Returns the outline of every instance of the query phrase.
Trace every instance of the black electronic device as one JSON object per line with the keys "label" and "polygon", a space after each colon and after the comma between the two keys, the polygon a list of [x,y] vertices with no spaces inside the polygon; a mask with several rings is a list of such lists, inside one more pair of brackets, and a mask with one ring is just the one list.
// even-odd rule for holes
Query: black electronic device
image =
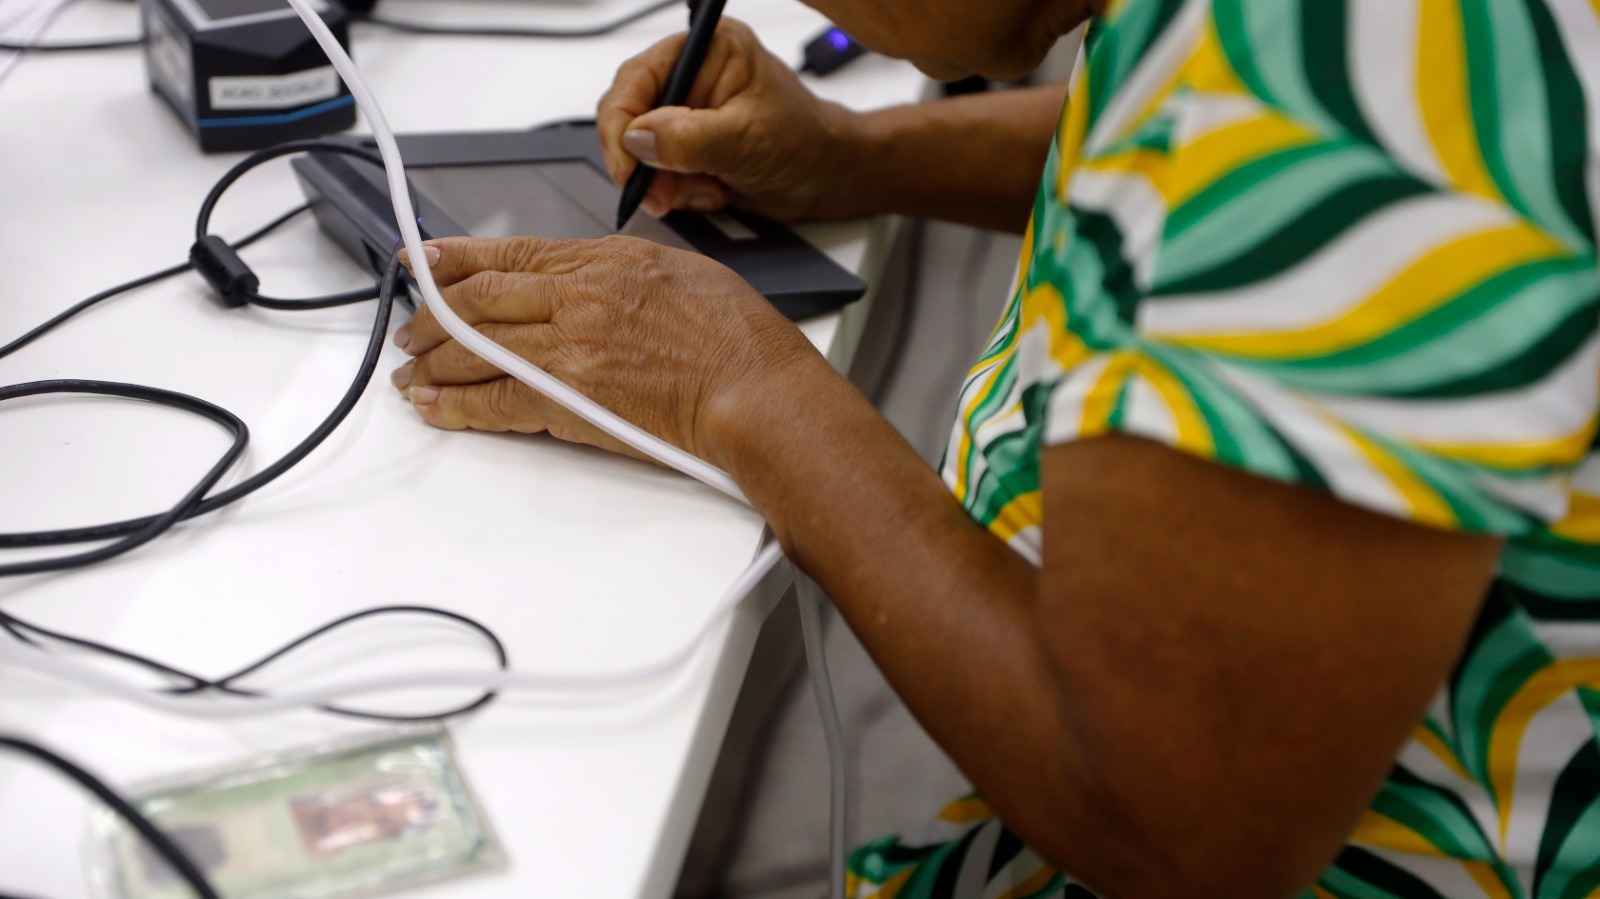
{"label": "black electronic device", "polygon": [[803,51],[804,59],[799,71],[822,76],[827,76],[865,54],[867,49],[837,26],[830,26],[806,44]]}
{"label": "black electronic device", "polygon": [[[203,152],[223,152],[257,149],[295,139],[320,136],[351,127],[357,114],[352,96],[300,18],[285,0],[139,0],[147,69],[152,89],[164,98],[195,136]],[[343,45],[348,46],[347,11],[334,0],[309,0]]]}
{"label": "black electronic device", "polygon": [[[605,174],[593,123],[559,123],[528,131],[400,135],[397,139],[407,170],[424,239],[465,235],[484,237],[531,235],[549,238],[600,238],[617,232],[611,223],[620,193]],[[636,215],[622,233],[705,254],[738,273],[788,317],[797,320],[833,311],[863,296],[867,285],[782,224],[737,210],[706,215],[674,212],[662,218]],[[320,225],[350,256],[379,272],[400,243],[383,170],[365,160],[315,151],[292,163]],[[360,148],[373,146],[371,138],[338,138]]]}

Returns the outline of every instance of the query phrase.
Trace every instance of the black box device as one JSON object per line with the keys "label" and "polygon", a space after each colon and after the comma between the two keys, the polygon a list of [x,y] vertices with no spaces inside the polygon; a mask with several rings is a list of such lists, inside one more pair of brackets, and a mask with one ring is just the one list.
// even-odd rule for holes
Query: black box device
{"label": "black box device", "polygon": [[[407,169],[424,239],[464,235],[487,237],[530,235],[551,238],[598,238],[612,234],[619,192],[605,175],[593,123],[563,123],[526,131],[402,135],[397,138]],[[622,233],[705,254],[734,270],[792,320],[833,311],[863,296],[867,285],[782,224],[736,210],[706,216],[675,211],[660,219],[637,214]],[[353,257],[380,273],[400,242],[385,178],[380,167],[351,156],[313,152],[292,162],[321,227]],[[370,138],[340,138],[354,146],[375,147]]]}
{"label": "black box device", "polygon": [[[152,88],[166,100],[194,134],[203,152],[219,152],[257,149],[293,139],[318,136],[351,127],[356,119],[354,100],[304,24],[285,0],[139,0],[147,68]],[[310,0],[342,44],[348,46],[347,13],[335,0]]]}

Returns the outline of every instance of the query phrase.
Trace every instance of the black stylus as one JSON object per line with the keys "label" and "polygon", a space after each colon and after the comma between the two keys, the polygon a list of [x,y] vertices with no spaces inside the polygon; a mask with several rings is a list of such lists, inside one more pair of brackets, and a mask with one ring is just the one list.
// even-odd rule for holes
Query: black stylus
{"label": "black stylus", "polygon": [[[682,49],[656,107],[684,105],[701,68],[723,11],[725,0],[698,0],[691,5],[689,31]],[[648,191],[656,170],[641,162],[629,177],[622,191],[617,218],[617,230],[622,230],[637,210]]]}

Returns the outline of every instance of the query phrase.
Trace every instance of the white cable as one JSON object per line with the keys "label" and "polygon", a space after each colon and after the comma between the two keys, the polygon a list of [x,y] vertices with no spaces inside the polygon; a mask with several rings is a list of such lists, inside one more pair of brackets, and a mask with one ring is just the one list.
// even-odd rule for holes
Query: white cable
{"label": "white cable", "polygon": [[821,607],[826,598],[820,586],[806,574],[796,571],[796,588],[803,640],[815,698],[826,741],[830,772],[829,859],[829,894],[832,899],[845,899],[846,891],[847,834],[846,829],[847,760],[842,727],[827,665],[821,618]]}
{"label": "white cable", "polygon": [[740,488],[727,473],[638,428],[467,325],[442,298],[425,256],[397,143],[377,101],[339,41],[306,0],[289,0],[352,92],[374,135],[385,169],[396,218],[417,282],[427,306],[446,332],[477,355],[627,445],[730,496],[748,504]]}
{"label": "white cable", "polygon": [[682,669],[709,635],[783,558],[779,544],[768,544],[726,592],[704,624],[681,647],[651,663],[619,671],[590,674],[571,674],[506,671],[429,671],[346,680],[293,692],[250,698],[203,695],[173,695],[151,691],[87,665],[13,640],[0,640],[0,659],[45,675],[122,698],[153,709],[196,718],[238,718],[331,703],[343,699],[413,689],[453,687],[607,694],[653,685]]}

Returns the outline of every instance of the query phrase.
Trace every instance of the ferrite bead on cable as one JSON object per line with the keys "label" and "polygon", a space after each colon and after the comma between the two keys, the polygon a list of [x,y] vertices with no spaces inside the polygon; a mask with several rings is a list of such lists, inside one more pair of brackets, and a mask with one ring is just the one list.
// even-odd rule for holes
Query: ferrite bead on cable
{"label": "ferrite bead on cable", "polygon": [[216,234],[208,234],[191,246],[190,261],[212,288],[222,305],[234,308],[247,305],[259,290],[259,279],[224,239]]}

